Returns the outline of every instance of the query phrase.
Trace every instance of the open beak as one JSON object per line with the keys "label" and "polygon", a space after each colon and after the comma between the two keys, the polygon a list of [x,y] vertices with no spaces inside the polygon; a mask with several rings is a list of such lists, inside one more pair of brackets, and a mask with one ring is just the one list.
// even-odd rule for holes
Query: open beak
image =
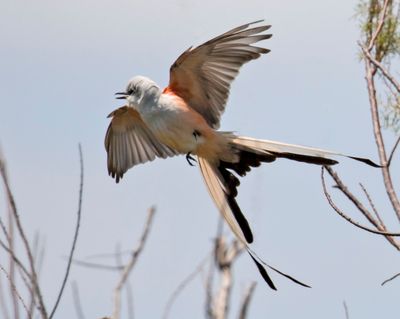
{"label": "open beak", "polygon": [[115,95],[120,95],[115,98],[117,99],[126,99],[128,95],[126,92],[119,92],[115,93]]}

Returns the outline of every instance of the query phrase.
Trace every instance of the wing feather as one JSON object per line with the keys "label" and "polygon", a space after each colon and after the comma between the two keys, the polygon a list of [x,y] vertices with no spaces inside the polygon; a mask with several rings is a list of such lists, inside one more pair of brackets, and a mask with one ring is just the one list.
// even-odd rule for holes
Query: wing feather
{"label": "wing feather", "polygon": [[157,157],[164,158],[173,156],[178,154],[178,152],[159,142],[140,117],[139,113],[132,108],[125,106],[114,111],[109,115],[112,119],[107,131],[105,139],[105,146],[108,156],[108,169],[109,175],[116,179],[116,183],[121,179],[126,171],[135,165],[153,160]]}
{"label": "wing feather", "polygon": [[269,29],[270,25],[264,25],[256,27],[251,26],[262,21],[255,21],[235,28],[216,37],[193,49],[190,48],[181,54],[171,67],[170,72],[170,79],[168,89],[184,99],[187,104],[203,116],[209,125],[214,128],[219,128],[220,117],[224,110],[229,94],[231,84],[237,75],[241,66],[248,61],[258,58],[262,54],[269,53],[268,49],[252,46],[255,43],[270,38],[272,34],[260,34]]}

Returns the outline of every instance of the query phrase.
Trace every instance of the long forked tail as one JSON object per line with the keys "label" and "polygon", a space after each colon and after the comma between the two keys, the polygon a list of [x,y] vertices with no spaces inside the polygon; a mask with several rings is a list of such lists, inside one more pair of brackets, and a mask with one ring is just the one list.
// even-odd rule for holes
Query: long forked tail
{"label": "long forked tail", "polygon": [[368,159],[356,157],[319,149],[300,146],[265,140],[261,140],[245,137],[241,137],[226,133],[228,139],[233,152],[236,154],[233,161],[227,161],[221,160],[218,162],[213,161],[211,162],[204,158],[199,157],[199,166],[208,189],[217,207],[238,239],[245,245],[247,250],[264,279],[272,289],[276,289],[271,279],[267,273],[265,267],[267,267],[303,286],[309,287],[290,276],[263,262],[249,246],[253,241],[253,235],[249,224],[236,201],[237,192],[237,188],[240,184],[238,176],[244,176],[254,167],[260,166],[262,162],[272,162],[279,158],[285,158],[302,162],[320,165],[333,165],[339,163],[332,157],[339,156],[344,156],[376,167],[380,167]]}
{"label": "long forked tail", "polygon": [[263,140],[247,137],[235,136],[231,134],[225,134],[231,138],[231,142],[236,149],[259,154],[267,153],[278,158],[285,158],[302,162],[320,165],[333,165],[338,163],[338,161],[332,158],[339,157],[346,157],[366,164],[375,167],[382,167],[367,158],[365,158],[348,155],[342,153],[326,150],[279,142],[268,140]]}

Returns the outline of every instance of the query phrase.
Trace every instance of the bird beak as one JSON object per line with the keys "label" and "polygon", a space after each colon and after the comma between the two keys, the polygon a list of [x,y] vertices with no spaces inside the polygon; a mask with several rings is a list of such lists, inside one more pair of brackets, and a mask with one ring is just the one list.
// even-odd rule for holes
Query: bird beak
{"label": "bird beak", "polygon": [[117,97],[115,98],[117,99],[127,99],[125,98],[129,95],[125,92],[118,92],[114,94],[117,95],[121,95]]}

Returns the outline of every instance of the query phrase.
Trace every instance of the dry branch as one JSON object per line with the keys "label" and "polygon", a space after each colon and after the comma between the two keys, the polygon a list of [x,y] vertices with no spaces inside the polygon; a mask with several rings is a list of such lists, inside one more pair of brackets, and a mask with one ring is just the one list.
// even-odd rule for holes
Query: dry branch
{"label": "dry branch", "polygon": [[82,308],[79,291],[77,283],[74,280],[71,285],[72,285],[72,293],[75,311],[76,313],[77,319],[85,319],[85,317]]}
{"label": "dry branch", "polygon": [[151,226],[153,218],[155,211],[155,207],[151,207],[148,211],[147,219],[145,225],[143,232],[137,247],[132,253],[131,257],[129,261],[125,266],[121,273],[121,276],[118,282],[114,291],[114,308],[112,318],[115,319],[120,319],[121,299],[121,291],[127,281],[128,277],[136,263],[143,249],[147,239]]}
{"label": "dry branch", "polygon": [[349,312],[348,307],[346,301],[343,301],[343,305],[345,313],[345,319],[349,319]]}
{"label": "dry branch", "polygon": [[72,262],[73,256],[75,249],[79,232],[80,226],[82,206],[83,190],[84,174],[84,170],[82,150],[80,143],[79,145],[80,170],[80,177],[79,194],[77,214],[77,218],[75,230],[70,253],[64,278],[59,292],[57,298],[56,302],[51,312],[49,319],[53,318],[53,317],[61,299],[65,287],[68,279]]}
{"label": "dry branch", "polygon": [[[8,280],[13,294],[23,306],[26,311],[27,314],[29,319],[33,318],[30,315],[29,310],[24,300],[21,296],[15,284],[10,277],[10,273],[7,272],[5,268],[1,265],[0,264],[0,269],[5,275]],[[19,312],[14,312],[14,318],[19,318]],[[18,303],[17,306],[18,308]]]}
{"label": "dry branch", "polygon": [[[321,167],[321,177],[323,188],[324,193],[331,207],[343,218],[355,226],[366,231],[376,234],[385,236],[385,237],[396,249],[400,250],[400,246],[391,236],[400,236],[400,233],[388,232],[383,229],[381,225],[377,222],[369,211],[365,207],[348,189],[344,184],[336,173],[329,167]],[[344,194],[371,223],[375,226],[377,230],[363,226],[358,223],[354,221],[341,210],[336,206],[327,190],[327,189],[324,177],[324,170],[325,168],[334,180],[336,184],[338,189]]]}
{"label": "dry branch", "polygon": [[248,287],[245,292],[244,297],[242,301],[242,305],[241,305],[238,319],[246,319],[247,317],[248,308],[252,297],[256,286],[256,282],[252,282]]}
{"label": "dry branch", "polygon": [[382,286],[391,281],[400,276],[400,273],[398,273],[393,276],[389,278],[382,282],[381,286],[382,284]]}
{"label": "dry branch", "polygon": [[[0,174],[3,181],[7,199],[10,207],[12,216],[15,223],[17,227],[18,233],[22,240],[28,260],[30,268],[29,277],[36,297],[38,301],[38,309],[41,315],[42,319],[48,319],[47,312],[43,299],[40,287],[38,282],[38,278],[35,266],[31,248],[28,241],[23,227],[21,222],[14,198],[8,179],[5,162],[3,158],[0,153]],[[12,247],[10,247],[9,251],[12,251]],[[15,260],[14,256],[12,259]]]}
{"label": "dry branch", "polygon": [[162,318],[167,319],[169,315],[172,308],[173,304],[177,298],[180,294],[195,277],[201,272],[202,272],[206,264],[210,259],[210,253],[208,253],[204,259],[200,262],[193,272],[192,272],[186,277],[181,281],[177,287],[170,296],[166,304]]}

